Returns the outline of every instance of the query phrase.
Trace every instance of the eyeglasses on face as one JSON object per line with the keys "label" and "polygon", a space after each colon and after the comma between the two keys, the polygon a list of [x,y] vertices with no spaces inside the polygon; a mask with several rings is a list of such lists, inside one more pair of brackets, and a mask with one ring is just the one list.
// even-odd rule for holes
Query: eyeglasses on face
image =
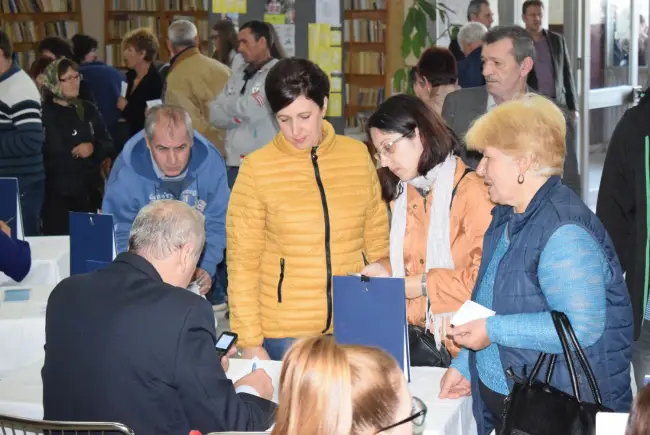
{"label": "eyeglasses on face", "polygon": [[384,144],[373,156],[376,161],[380,161],[382,156],[386,157],[390,157],[395,151],[394,146],[396,143],[409,136],[414,132],[412,130]]}
{"label": "eyeglasses on face", "polygon": [[426,417],[428,409],[422,400],[416,397],[412,397],[412,408],[411,415],[408,417],[391,425],[381,429],[376,433],[381,433],[412,421],[413,427],[413,435],[421,435],[424,431]]}
{"label": "eyeglasses on face", "polygon": [[64,79],[62,78],[60,78],[60,82],[67,83],[73,82],[76,81],[80,81],[82,78],[81,74],[76,74]]}

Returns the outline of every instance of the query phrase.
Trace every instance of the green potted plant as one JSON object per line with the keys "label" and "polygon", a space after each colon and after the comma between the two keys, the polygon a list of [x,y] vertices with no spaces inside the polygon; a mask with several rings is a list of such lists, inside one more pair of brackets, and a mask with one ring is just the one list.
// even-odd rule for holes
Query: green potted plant
{"label": "green potted plant", "polygon": [[[412,6],[408,9],[402,29],[402,55],[405,60],[412,55],[418,60],[423,51],[428,47],[435,44],[436,40],[450,32],[450,27],[448,26],[449,18],[448,14],[454,11],[439,1],[435,6],[426,0],[414,0]],[[409,73],[410,67],[406,67],[401,69],[397,70],[393,78],[393,87],[395,91],[400,92],[406,91],[412,94],[412,88],[413,84],[409,78]],[[447,27],[443,33],[435,39],[428,31],[428,21],[436,21],[438,16]]]}

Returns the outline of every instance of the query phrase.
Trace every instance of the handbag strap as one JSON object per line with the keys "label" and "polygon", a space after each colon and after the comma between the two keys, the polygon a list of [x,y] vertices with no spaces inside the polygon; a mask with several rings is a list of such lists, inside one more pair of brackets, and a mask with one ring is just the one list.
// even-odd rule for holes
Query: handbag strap
{"label": "handbag strap", "polygon": [[569,319],[565,313],[558,313],[562,324],[574,348],[579,361],[584,372],[593,395],[596,404],[602,405],[602,401],[600,393],[594,374],[581,346],[578,341]]}
{"label": "handbag strap", "polygon": [[567,338],[563,328],[560,313],[556,311],[551,311],[552,319],[559,339],[561,344],[567,367],[574,395],[579,402],[581,402],[580,393],[579,391],[577,377]]}

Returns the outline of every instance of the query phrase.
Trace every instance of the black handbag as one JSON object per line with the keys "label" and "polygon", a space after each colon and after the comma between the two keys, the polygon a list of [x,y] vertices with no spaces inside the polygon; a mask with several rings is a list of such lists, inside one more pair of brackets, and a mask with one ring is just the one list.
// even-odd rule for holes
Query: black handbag
{"label": "black handbag", "polygon": [[[519,378],[510,367],[506,372],[507,376],[515,381],[512,391],[505,400],[502,429],[499,435],[595,435],[595,421],[597,412],[614,412],[602,405],[600,393],[592,371],[568,318],[564,313],[553,311],[552,317],[563,351],[569,373],[573,391],[573,396],[551,386],[550,382],[554,371],[557,355],[540,354],[528,380]],[[594,398],[595,403],[584,402],[580,396],[579,385],[571,350],[569,346],[570,340]],[[547,357],[550,357],[545,382],[535,380]]]}
{"label": "black handbag", "polygon": [[[415,367],[422,366],[448,368],[451,363],[451,356],[444,343],[440,343],[440,348],[439,350],[434,336],[427,329],[416,325],[408,325],[410,365]],[[430,308],[430,303],[427,299],[427,313]]]}

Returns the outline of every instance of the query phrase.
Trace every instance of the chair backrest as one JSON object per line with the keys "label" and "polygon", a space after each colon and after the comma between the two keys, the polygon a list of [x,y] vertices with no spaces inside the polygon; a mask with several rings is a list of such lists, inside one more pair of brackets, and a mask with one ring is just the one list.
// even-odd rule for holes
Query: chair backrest
{"label": "chair backrest", "polygon": [[134,431],[122,424],[118,423],[92,422],[64,422],[37,420],[33,420],[0,414],[0,434],[5,435],[30,434],[44,434],[42,435],[67,434],[74,433],[75,435],[82,434],[94,434],[117,433],[125,435],[135,435]]}

